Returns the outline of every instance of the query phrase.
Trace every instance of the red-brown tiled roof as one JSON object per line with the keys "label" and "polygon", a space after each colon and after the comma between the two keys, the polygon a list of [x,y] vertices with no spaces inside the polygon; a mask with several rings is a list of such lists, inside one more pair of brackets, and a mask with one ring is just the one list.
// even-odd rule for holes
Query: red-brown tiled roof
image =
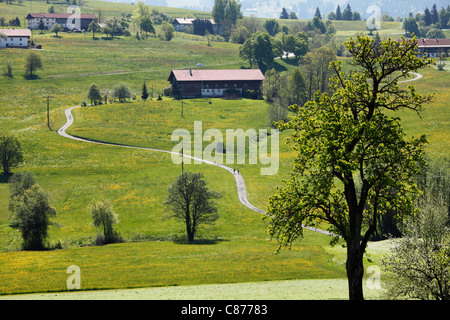
{"label": "red-brown tiled roof", "polygon": [[450,47],[450,39],[418,39],[417,42],[419,48],[422,47]]}
{"label": "red-brown tiled roof", "polygon": [[[26,17],[27,19],[34,18],[68,18],[72,16],[73,16],[73,14],[65,13],[67,14],[51,13],[31,13]],[[93,14],[80,14],[80,18],[83,19],[95,19],[97,15]]]}
{"label": "red-brown tiled roof", "polygon": [[227,81],[248,80],[246,81],[255,80],[264,80],[264,76],[259,69],[241,69],[219,70],[201,70],[193,69],[191,70],[172,70],[172,73],[169,79],[170,82],[172,75],[179,81]]}
{"label": "red-brown tiled roof", "polygon": [[0,33],[2,33],[6,35],[8,37],[31,37],[31,33],[30,29],[17,29],[13,28],[15,29],[0,29]]}

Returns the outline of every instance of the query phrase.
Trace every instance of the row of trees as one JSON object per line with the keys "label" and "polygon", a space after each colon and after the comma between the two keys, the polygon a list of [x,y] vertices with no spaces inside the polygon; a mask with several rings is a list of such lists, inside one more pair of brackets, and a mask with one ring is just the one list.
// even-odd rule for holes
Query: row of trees
{"label": "row of trees", "polygon": [[[87,94],[87,99],[91,101],[91,105],[104,104],[108,104],[108,98],[111,97],[119,100],[120,104],[124,102],[128,99],[134,98],[138,95],[132,92],[132,91],[126,84],[122,83],[117,84],[112,90],[107,88],[101,89],[97,84],[93,83],[89,86]],[[151,93],[149,93],[146,83],[144,82],[140,93],[140,97],[142,100],[146,100],[150,97],[151,99]],[[158,100],[162,100],[160,96],[158,96]],[[83,107],[87,104],[83,103]]]}
{"label": "row of trees", "polygon": [[[57,225],[50,220],[56,216],[56,210],[51,204],[51,196],[37,183],[33,174],[25,171],[12,174],[11,169],[19,165],[24,160],[21,142],[14,136],[8,133],[0,133],[0,161],[3,171],[2,175],[9,184],[10,197],[9,195],[10,227],[20,231],[22,239],[22,249],[27,250],[44,250],[50,247],[47,242],[49,225]],[[119,238],[113,227],[117,220],[110,203],[105,201],[101,201],[92,205],[89,210],[93,219],[93,225],[103,231],[102,235],[97,237],[96,243],[107,243],[116,242]]]}
{"label": "row of trees", "polygon": [[9,23],[7,23],[5,18],[4,17],[0,17],[0,26],[15,26],[20,27],[21,23],[20,24],[20,19],[17,17],[12,19],[7,22]]}
{"label": "row of trees", "polygon": [[[29,172],[19,172],[14,174],[9,181],[10,197],[9,201],[10,221],[10,227],[17,229],[21,233],[23,250],[43,250],[55,248],[60,248],[60,244],[53,247],[48,243],[48,230],[51,225],[59,226],[51,220],[56,217],[57,212],[51,203],[51,196],[37,183],[33,174]],[[120,235],[116,231],[114,226],[118,221],[118,217],[114,212],[111,201],[105,200],[100,200],[89,206],[88,210],[92,218],[92,225],[99,230],[95,242],[97,244],[106,244],[121,241]]]}
{"label": "row of trees", "polygon": [[[52,246],[47,242],[49,226],[59,226],[51,220],[56,217],[56,209],[52,206],[50,195],[38,184],[32,173],[24,171],[14,174],[9,181],[10,197],[9,201],[10,221],[10,227],[19,230],[22,238],[22,250],[43,250],[57,248],[61,248],[60,243]],[[214,200],[220,198],[221,194],[209,189],[201,173],[182,172],[169,187],[165,204],[169,210],[163,219],[179,219],[185,223],[187,238],[189,242],[193,242],[201,225],[212,224],[219,218],[217,206]],[[98,245],[121,242],[122,238],[114,227],[119,221],[118,216],[115,212],[111,201],[104,199],[95,202],[87,208],[92,220],[92,224],[98,231],[94,243]]]}
{"label": "row of trees", "polygon": [[133,97],[131,91],[126,84],[121,83],[116,85],[112,90],[108,89],[100,89],[97,84],[94,83],[89,86],[87,97],[90,101],[92,105],[103,104],[101,103],[107,104],[108,100],[110,96],[117,99],[122,103],[129,99]]}
{"label": "row of trees", "polygon": [[330,62],[336,60],[336,56],[333,50],[327,47],[320,47],[309,52],[304,56],[299,67],[290,72],[285,72],[277,73],[274,68],[266,71],[264,80],[262,86],[262,92],[265,99],[273,104],[269,108],[268,114],[271,125],[280,121],[287,121],[290,113],[289,107],[295,104],[294,112],[308,101],[312,100],[317,92],[323,93],[330,91],[329,86],[329,79],[333,73],[329,66]]}
{"label": "row of trees", "polygon": [[443,7],[438,11],[435,3],[430,11],[427,7],[423,14],[418,14],[414,16],[411,12],[408,17],[404,19],[403,23],[403,27],[407,36],[411,36],[413,34],[418,37],[435,38],[445,38],[445,35],[441,29],[449,28],[450,14],[450,6]]}
{"label": "row of trees", "polygon": [[447,8],[441,7],[441,8],[438,13],[436,4],[433,4],[433,5],[430,11],[427,6],[422,14],[415,15],[417,19],[422,20],[425,26],[429,26],[433,25],[441,29],[445,29],[449,27],[448,22],[449,24],[450,14],[450,5],[447,6]]}
{"label": "row of trees", "polygon": [[[349,4],[348,3],[346,7],[342,12],[340,6],[338,5],[335,12],[330,12],[327,16],[329,20],[343,20],[352,21],[350,20],[356,21],[361,20],[361,18],[360,13],[356,11],[352,11],[352,10]],[[320,12],[318,7],[316,11],[316,17],[319,13],[320,16]]]}
{"label": "row of trees", "polygon": [[308,36],[304,33],[299,33],[296,35],[288,35],[282,34],[278,37],[272,37],[266,32],[258,32],[251,35],[240,48],[239,55],[242,59],[248,61],[251,68],[256,63],[263,72],[273,66],[274,60],[277,57],[281,57],[287,54],[292,53],[297,60],[308,52]]}
{"label": "row of trees", "polygon": [[290,11],[289,13],[285,7],[283,7],[279,18],[282,19],[298,19],[297,15],[296,15],[295,11]]}
{"label": "row of trees", "polygon": [[214,0],[214,4],[211,13],[212,17],[216,23],[220,24],[222,31],[221,33],[228,42],[229,39],[233,28],[239,20],[243,18],[243,15],[241,11],[241,4],[239,0]]}

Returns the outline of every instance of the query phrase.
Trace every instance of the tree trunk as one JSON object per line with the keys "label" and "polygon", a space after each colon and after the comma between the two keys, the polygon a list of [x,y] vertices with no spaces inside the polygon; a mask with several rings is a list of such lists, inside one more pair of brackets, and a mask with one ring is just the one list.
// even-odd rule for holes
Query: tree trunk
{"label": "tree trunk", "polygon": [[361,248],[359,242],[355,244],[348,244],[347,251],[347,255],[346,268],[348,281],[349,295],[349,300],[364,300],[363,293],[363,285],[362,281],[364,273],[363,260],[363,253],[361,252]]}
{"label": "tree trunk", "polygon": [[192,229],[191,222],[190,211],[188,208],[185,214],[186,230],[187,232],[188,242],[190,242],[194,241],[194,233]]}

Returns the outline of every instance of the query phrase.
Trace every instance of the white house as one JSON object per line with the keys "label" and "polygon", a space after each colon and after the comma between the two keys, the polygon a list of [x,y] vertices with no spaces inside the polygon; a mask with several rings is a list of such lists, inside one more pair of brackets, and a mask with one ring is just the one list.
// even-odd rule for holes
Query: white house
{"label": "white house", "polygon": [[15,47],[28,48],[29,46],[29,40],[31,36],[31,31],[28,29],[0,29],[0,33],[1,33],[6,37],[0,37],[0,48],[9,47]]}
{"label": "white house", "polygon": [[26,18],[28,22],[28,28],[33,29],[39,29],[42,20],[43,28],[46,29],[50,29],[53,25],[57,24],[61,25],[64,29],[75,30],[73,29],[82,30],[87,30],[89,25],[97,17],[93,14],[73,14],[65,13],[67,14],[49,13],[29,13]]}
{"label": "white house", "polygon": [[[196,20],[197,19],[183,18],[176,18],[173,22],[173,24],[175,31],[181,32],[185,32],[187,27],[193,26],[194,20]],[[214,19],[205,19],[210,21],[213,28],[214,33],[219,34],[223,31],[219,24],[216,23]]]}

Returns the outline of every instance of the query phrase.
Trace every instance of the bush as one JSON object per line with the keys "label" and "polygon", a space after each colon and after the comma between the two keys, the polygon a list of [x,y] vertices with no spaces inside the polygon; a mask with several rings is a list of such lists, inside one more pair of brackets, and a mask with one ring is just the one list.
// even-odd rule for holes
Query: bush
{"label": "bush", "polygon": [[6,133],[0,133],[0,164],[2,165],[4,174],[8,176],[11,172],[11,168],[16,166],[23,161],[23,157],[21,145],[20,141],[14,136]]}
{"label": "bush", "polygon": [[165,87],[163,93],[164,96],[170,97],[172,93],[172,88],[170,87]]}
{"label": "bush", "polygon": [[10,218],[12,220],[11,227],[19,229],[22,236],[23,242],[22,246],[24,250],[43,250],[46,246],[46,241],[48,234],[48,228],[50,224],[50,218],[56,215],[56,210],[49,204],[49,196],[39,185],[35,184],[30,188],[24,191],[22,195],[15,196],[10,204],[12,214]]}
{"label": "bush", "polygon": [[103,98],[99,88],[96,84],[91,84],[89,88],[87,98],[91,101],[91,105],[95,105],[100,102],[101,102],[102,98]]}
{"label": "bush", "polygon": [[164,21],[161,26],[160,30],[158,33],[158,37],[162,40],[166,41],[170,41],[174,36],[175,32],[173,25],[168,22],[169,21]]}
{"label": "bush", "polygon": [[124,84],[120,84],[114,88],[113,91],[113,97],[119,99],[119,102],[123,103],[125,100],[131,98],[131,92],[129,88]]}
{"label": "bush", "polygon": [[100,236],[98,232],[95,242],[99,244],[104,244],[118,242],[120,239],[120,237],[114,229],[114,225],[118,223],[118,216],[114,212],[111,201],[106,200],[102,200],[93,204],[89,209],[91,215],[93,220],[93,225],[101,231],[103,232]]}

